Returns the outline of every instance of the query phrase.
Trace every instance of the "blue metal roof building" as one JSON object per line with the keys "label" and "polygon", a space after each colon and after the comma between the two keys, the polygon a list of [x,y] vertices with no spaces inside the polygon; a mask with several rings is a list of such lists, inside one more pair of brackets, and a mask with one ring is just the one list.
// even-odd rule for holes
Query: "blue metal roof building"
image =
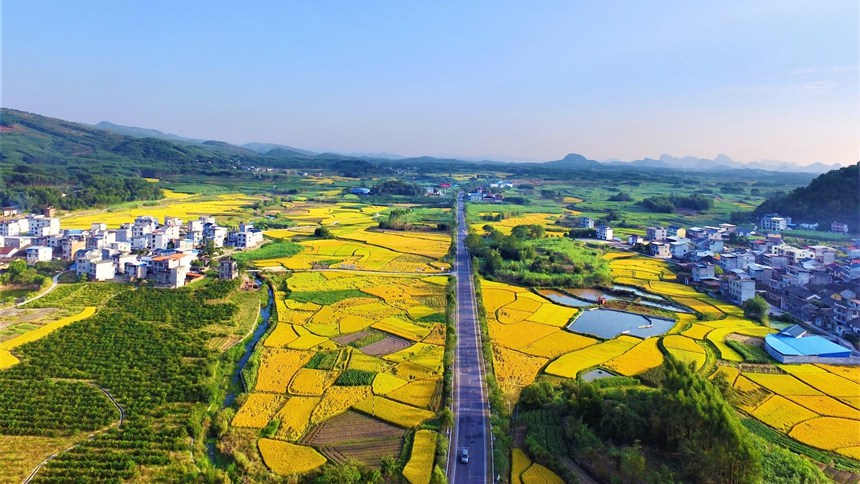
{"label": "blue metal roof building", "polygon": [[797,362],[805,358],[847,358],[851,356],[851,350],[828,340],[820,336],[803,336],[806,331],[797,331],[798,326],[793,326],[778,334],[765,336],[765,350],[773,357],[782,363]]}

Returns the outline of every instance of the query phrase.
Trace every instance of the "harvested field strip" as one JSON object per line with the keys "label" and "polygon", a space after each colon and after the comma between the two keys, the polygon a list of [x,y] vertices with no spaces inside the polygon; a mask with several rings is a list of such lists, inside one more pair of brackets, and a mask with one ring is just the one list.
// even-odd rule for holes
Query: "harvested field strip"
{"label": "harvested field strip", "polygon": [[380,356],[389,355],[408,348],[413,343],[406,339],[394,336],[385,336],[383,339],[365,346],[361,347],[362,352],[368,355],[375,356]]}
{"label": "harvested field strip", "polygon": [[348,410],[344,413],[329,420],[316,427],[302,443],[320,448],[325,455],[335,455],[339,458],[354,459],[374,468],[379,468],[383,457],[387,455],[398,456],[401,450],[405,431],[398,427],[355,411]]}

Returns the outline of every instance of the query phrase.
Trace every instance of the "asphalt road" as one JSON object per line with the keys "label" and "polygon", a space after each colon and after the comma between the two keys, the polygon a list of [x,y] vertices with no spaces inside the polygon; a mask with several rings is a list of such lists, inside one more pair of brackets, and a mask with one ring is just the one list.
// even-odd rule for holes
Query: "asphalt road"
{"label": "asphalt road", "polygon": [[[472,279],[471,260],[464,243],[468,230],[464,217],[464,206],[461,194],[458,198],[457,215],[458,219],[457,248],[455,271],[457,282],[457,325],[458,341],[454,369],[454,410],[455,424],[451,442],[448,466],[448,475],[450,483],[487,483],[493,481],[492,447],[489,419],[489,410],[480,341],[480,332],[476,314],[475,297]],[[469,462],[465,464],[459,461],[462,448],[469,448]]]}

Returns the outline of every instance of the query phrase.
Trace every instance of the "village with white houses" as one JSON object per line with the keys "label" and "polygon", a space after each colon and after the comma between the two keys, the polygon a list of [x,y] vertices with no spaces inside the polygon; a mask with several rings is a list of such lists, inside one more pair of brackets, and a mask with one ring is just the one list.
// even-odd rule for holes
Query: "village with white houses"
{"label": "village with white houses", "polygon": [[[248,223],[241,223],[236,231],[219,225],[213,216],[201,216],[195,220],[184,221],[178,218],[166,216],[163,220],[149,216],[139,216],[115,229],[109,229],[105,223],[93,223],[89,230],[63,229],[59,218],[55,217],[53,209],[49,207],[39,214],[18,215],[15,209],[4,209],[0,221],[0,262],[23,257],[29,265],[60,259],[69,262],[70,268],[81,280],[96,281],[147,281],[161,287],[178,288],[202,278],[200,257],[202,247],[248,249],[258,247],[263,241],[263,232]],[[227,256],[219,261],[219,278],[232,279],[238,275],[237,263]]]}
{"label": "village with white houses", "polygon": [[[654,257],[674,261],[680,280],[706,294],[740,305],[759,294],[770,304],[771,314],[784,314],[839,337],[860,334],[860,238],[834,247],[826,245],[794,246],[784,242],[782,232],[793,226],[790,218],[769,213],[760,220],[760,225],[755,231],[741,232],[734,224],[700,227],[661,226],[646,227],[644,236],[630,236],[625,242],[613,237],[612,228],[607,226],[594,226],[595,220],[583,217],[579,220],[580,228],[594,228],[599,239],[613,242]],[[729,240],[750,236],[747,247],[728,246]],[[849,233],[846,223],[833,223],[830,231],[836,233]]]}

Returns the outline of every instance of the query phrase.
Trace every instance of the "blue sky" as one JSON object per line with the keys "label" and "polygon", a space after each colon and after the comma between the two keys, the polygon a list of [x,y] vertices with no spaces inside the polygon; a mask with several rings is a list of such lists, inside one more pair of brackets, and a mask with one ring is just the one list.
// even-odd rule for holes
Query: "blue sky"
{"label": "blue sky", "polygon": [[860,98],[858,91],[858,2],[851,0],[685,2],[681,1],[413,2],[366,2],[66,1],[6,0],[2,3],[2,106],[88,123],[106,120],[194,137],[234,142],[267,141],[320,151],[492,157],[516,160],[552,160],[574,151],[595,159],[656,157],[663,153],[712,157],[721,152],[743,161],[767,159],[848,164],[859,160]]}

